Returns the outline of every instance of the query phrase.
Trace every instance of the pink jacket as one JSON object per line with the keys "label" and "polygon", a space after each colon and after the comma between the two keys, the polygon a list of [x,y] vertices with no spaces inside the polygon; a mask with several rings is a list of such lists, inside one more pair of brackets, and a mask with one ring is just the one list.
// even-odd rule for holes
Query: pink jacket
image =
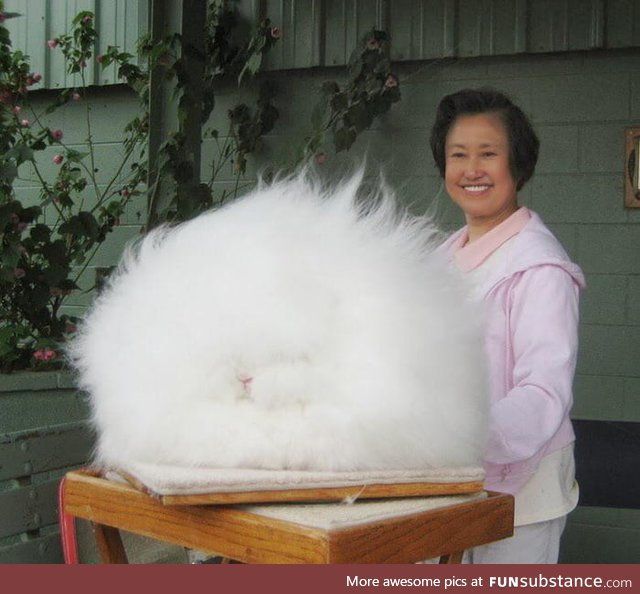
{"label": "pink jacket", "polygon": [[[480,288],[486,310],[486,346],[489,368],[490,395],[489,436],[485,457],[486,489],[516,494],[535,472],[542,457],[573,442],[575,438],[569,415],[573,400],[572,389],[578,346],[578,290],[586,285],[580,267],[571,262],[561,245],[536,214],[522,208],[517,213],[523,225],[513,240],[506,258],[499,262]],[[442,246],[452,255],[467,235],[465,228],[455,233]]]}

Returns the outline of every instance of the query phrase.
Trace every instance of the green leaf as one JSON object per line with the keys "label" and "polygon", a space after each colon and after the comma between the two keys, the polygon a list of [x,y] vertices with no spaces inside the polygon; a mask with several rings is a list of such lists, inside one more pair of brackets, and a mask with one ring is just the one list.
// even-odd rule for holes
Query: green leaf
{"label": "green leaf", "polygon": [[337,153],[343,150],[348,150],[352,146],[356,139],[357,135],[356,131],[352,128],[341,127],[336,130],[334,134],[334,145]]}
{"label": "green leaf", "polygon": [[359,101],[350,107],[345,114],[344,119],[346,126],[355,128],[355,133],[360,133],[371,125],[373,118],[363,101]]}
{"label": "green leaf", "polygon": [[335,95],[331,99],[330,104],[332,111],[339,112],[344,110],[348,108],[349,103],[347,95],[344,91]]}
{"label": "green leaf", "polygon": [[261,113],[260,118],[262,125],[260,130],[260,134],[265,134],[272,130],[279,115],[278,111],[275,107],[271,105],[266,105],[263,109]]}
{"label": "green leaf", "polygon": [[11,158],[15,159],[17,165],[19,165],[26,161],[34,161],[34,151],[29,147],[23,143],[16,143],[13,148],[5,153],[5,157]]}
{"label": "green leaf", "polygon": [[240,84],[243,78],[245,73],[248,72],[252,75],[254,75],[259,71],[262,61],[262,57],[263,57],[261,53],[255,53],[250,56],[242,70],[238,78],[238,84]]}
{"label": "green leaf", "polygon": [[340,92],[340,88],[336,81],[325,81],[321,87],[321,93],[325,95],[333,95]]}
{"label": "green leaf", "polygon": [[18,174],[18,169],[16,165],[13,161],[6,161],[0,164],[0,180],[10,185],[13,183]]}
{"label": "green leaf", "polygon": [[37,243],[43,243],[49,240],[51,234],[51,230],[47,225],[43,224],[37,224],[32,227],[30,231],[30,236],[33,241]]}

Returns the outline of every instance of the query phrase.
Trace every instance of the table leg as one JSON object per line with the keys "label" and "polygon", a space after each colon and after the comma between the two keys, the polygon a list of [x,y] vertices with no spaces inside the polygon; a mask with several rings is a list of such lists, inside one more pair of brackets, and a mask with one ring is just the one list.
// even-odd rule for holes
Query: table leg
{"label": "table leg", "polygon": [[116,528],[96,523],[92,523],[93,530],[95,537],[98,550],[102,563],[109,564],[128,564],[128,559],[122,541],[119,530]]}
{"label": "table leg", "polygon": [[461,564],[463,556],[464,551],[457,551],[452,553],[441,556],[439,563],[442,564]]}

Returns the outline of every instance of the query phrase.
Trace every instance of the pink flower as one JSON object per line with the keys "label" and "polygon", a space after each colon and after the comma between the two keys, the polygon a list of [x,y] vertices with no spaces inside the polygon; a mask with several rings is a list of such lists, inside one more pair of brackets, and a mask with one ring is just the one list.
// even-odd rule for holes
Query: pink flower
{"label": "pink flower", "polygon": [[42,75],[38,73],[32,73],[31,77],[34,83],[37,83],[41,81],[42,79]]}
{"label": "pink flower", "polygon": [[60,165],[63,161],[64,158],[62,154],[57,154],[52,157],[52,162],[57,165]]}
{"label": "pink flower", "polygon": [[56,130],[51,131],[51,135],[54,140],[59,141],[63,138],[63,131],[59,129],[54,129]]}
{"label": "pink flower", "polygon": [[102,64],[104,60],[104,55],[100,54],[99,53],[96,57],[96,62],[100,64]]}
{"label": "pink flower", "polygon": [[91,15],[87,15],[83,17],[82,21],[84,24],[88,24],[92,22],[93,18],[93,16]]}
{"label": "pink flower", "polygon": [[49,361],[57,357],[57,355],[55,351],[47,347],[47,348],[37,350],[33,354],[34,359],[41,361]]}
{"label": "pink flower", "polygon": [[270,34],[273,39],[278,39],[282,36],[281,30],[279,27],[275,26],[271,28],[270,33]]}
{"label": "pink flower", "polygon": [[17,280],[18,279],[24,278],[26,276],[26,272],[24,269],[20,268],[16,268],[13,270],[14,276]]}
{"label": "pink flower", "polygon": [[50,49],[54,49],[58,46],[59,42],[58,39],[54,39],[49,39],[47,42],[47,44]]}
{"label": "pink flower", "polygon": [[398,80],[394,75],[390,74],[385,81],[384,86],[387,88],[392,88],[398,86]]}
{"label": "pink flower", "polygon": [[129,197],[130,193],[128,188],[124,188],[120,191],[120,195],[126,198],[127,197]]}
{"label": "pink flower", "polygon": [[24,118],[20,120],[20,122],[21,126],[25,127],[29,127],[30,126],[30,122],[29,119],[25,118]]}
{"label": "pink flower", "polygon": [[81,60],[79,64],[80,68],[85,68],[87,65],[86,61],[84,59],[82,60]]}
{"label": "pink flower", "polygon": [[80,101],[82,98],[81,94],[80,94],[77,90],[73,92],[71,96],[74,101]]}
{"label": "pink flower", "polygon": [[66,323],[64,331],[66,333],[75,333],[77,328],[75,324],[70,323]]}
{"label": "pink flower", "polygon": [[380,44],[378,40],[374,38],[370,38],[367,42],[367,49],[371,50],[375,50],[380,48]]}
{"label": "pink flower", "polygon": [[327,158],[325,152],[320,152],[316,154],[316,162],[320,165],[324,164],[325,163]]}
{"label": "pink flower", "polygon": [[19,115],[21,111],[22,108],[20,106],[16,105],[14,107],[13,105],[12,111],[15,115]]}

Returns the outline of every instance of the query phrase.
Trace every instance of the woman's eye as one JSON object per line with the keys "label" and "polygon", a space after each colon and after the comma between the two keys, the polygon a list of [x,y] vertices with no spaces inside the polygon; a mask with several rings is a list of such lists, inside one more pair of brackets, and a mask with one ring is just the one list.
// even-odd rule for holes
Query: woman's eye
{"label": "woman's eye", "polygon": [[464,153],[454,153],[449,155],[449,158],[462,158],[465,156]]}
{"label": "woman's eye", "polygon": [[483,153],[483,155],[482,156],[486,158],[489,157],[494,157],[498,154],[497,153],[490,151]]}

